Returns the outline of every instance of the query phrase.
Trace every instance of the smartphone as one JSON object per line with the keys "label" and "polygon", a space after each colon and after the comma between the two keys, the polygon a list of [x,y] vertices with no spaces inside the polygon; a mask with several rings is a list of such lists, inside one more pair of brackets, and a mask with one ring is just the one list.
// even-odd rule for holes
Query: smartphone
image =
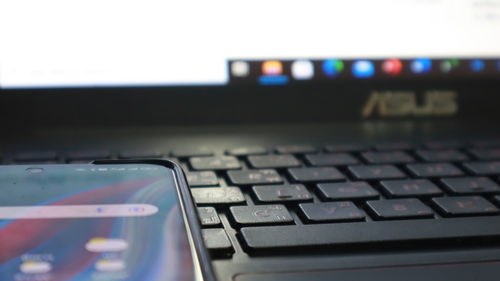
{"label": "smartphone", "polygon": [[182,171],[174,162],[160,160],[142,161],[115,161],[111,160],[79,165],[0,166],[0,281],[9,281],[189,281],[214,280],[208,255],[204,247],[197,215]]}

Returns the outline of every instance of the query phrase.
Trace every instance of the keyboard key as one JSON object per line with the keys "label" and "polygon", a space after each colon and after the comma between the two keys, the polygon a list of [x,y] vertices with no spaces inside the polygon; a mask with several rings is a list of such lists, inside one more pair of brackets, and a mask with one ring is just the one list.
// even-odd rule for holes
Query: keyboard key
{"label": "keyboard key", "polygon": [[231,183],[235,185],[247,185],[270,184],[275,184],[284,183],[281,177],[275,170],[269,169],[263,169],[259,170],[250,170],[232,171],[228,171],[228,176]]}
{"label": "keyboard key", "polygon": [[241,236],[247,248],[254,253],[275,253],[281,250],[308,248],[320,250],[330,247],[335,250],[342,246],[365,245],[376,245],[381,246],[385,244],[403,242],[407,244],[412,243],[432,241],[447,242],[460,244],[465,240],[474,240],[483,238],[491,238],[500,239],[500,225],[497,217],[476,217],[472,218],[452,218],[439,220],[435,219],[390,221],[360,222],[333,224],[319,224],[251,227],[245,227],[241,229]]}
{"label": "keyboard key", "polygon": [[413,145],[409,143],[403,142],[396,142],[394,143],[390,143],[378,144],[374,146],[376,150],[381,151],[390,151],[405,150],[409,150],[413,149]]}
{"label": "keyboard key", "polygon": [[439,177],[454,176],[458,176],[463,175],[462,171],[452,164],[448,163],[431,163],[427,164],[410,164],[405,166],[411,171],[414,176],[419,177]]}
{"label": "keyboard key", "polygon": [[411,163],[416,161],[411,156],[404,152],[399,151],[395,151],[393,152],[368,152],[362,153],[362,157],[368,162],[372,164],[392,164]]}
{"label": "keyboard key", "polygon": [[493,139],[489,140],[483,140],[472,142],[472,146],[483,149],[488,148],[500,148],[500,139]]}
{"label": "keyboard key", "polygon": [[391,200],[386,200],[368,201],[367,204],[374,213],[378,219],[396,219],[419,218],[425,218],[433,216],[433,211],[427,206],[417,199],[389,199]]}
{"label": "keyboard key", "polygon": [[313,166],[342,166],[358,164],[360,162],[356,158],[349,154],[345,153],[332,153],[330,154],[310,154],[305,156],[306,160]]}
{"label": "keyboard key", "polygon": [[312,168],[296,168],[288,169],[288,172],[294,181],[301,182],[316,182],[335,181],[344,180],[345,176],[339,172],[336,168],[330,167],[314,167]]}
{"label": "keyboard key", "polygon": [[234,250],[225,230],[221,228],[215,229],[201,229],[205,245],[209,251],[213,254],[233,254]]}
{"label": "keyboard key", "polygon": [[67,158],[69,161],[78,160],[92,160],[107,159],[111,158],[111,154],[109,151],[105,150],[88,150],[86,151],[78,151],[70,152],[67,154]]}
{"label": "keyboard key", "polygon": [[329,200],[346,200],[369,199],[375,199],[379,197],[379,193],[369,184],[366,182],[342,182],[340,183],[322,183],[317,185],[319,191],[322,198]]}
{"label": "keyboard key", "polygon": [[258,205],[254,206],[236,206],[230,207],[230,211],[233,218],[236,223],[242,225],[251,225],[274,224],[284,224],[293,222],[293,219],[288,211],[284,205]]}
{"label": "keyboard key", "polygon": [[432,150],[444,150],[461,148],[464,145],[460,142],[456,141],[429,141],[431,142],[426,142],[425,145],[426,148]]}
{"label": "keyboard key", "polygon": [[211,171],[203,171],[201,172],[190,172],[186,173],[186,175],[188,183],[191,187],[208,186],[215,186],[219,184],[218,178],[217,177],[215,173]]}
{"label": "keyboard key", "polygon": [[14,156],[14,160],[17,162],[27,162],[46,161],[54,161],[56,160],[58,156],[56,152],[52,151],[34,151],[32,152],[22,152],[18,153]]}
{"label": "keyboard key", "polygon": [[283,154],[285,155],[273,155],[253,156],[249,156],[248,159],[252,167],[257,168],[282,168],[297,167],[302,164],[293,155],[289,155]]}
{"label": "keyboard key", "polygon": [[267,149],[263,147],[259,146],[248,146],[244,147],[240,147],[229,149],[226,153],[233,156],[241,156],[256,155],[265,154],[267,153]]}
{"label": "keyboard key", "polygon": [[136,149],[134,150],[129,150],[123,151],[119,153],[118,157],[122,159],[126,159],[153,158],[161,158],[163,155],[163,153],[159,151],[152,149]]}
{"label": "keyboard key", "polygon": [[498,149],[476,149],[470,150],[470,153],[480,160],[500,160],[500,148],[496,148]]}
{"label": "keyboard key", "polygon": [[468,160],[468,158],[465,154],[455,150],[421,150],[417,152],[418,156],[425,161],[430,162],[455,162]]}
{"label": "keyboard key", "polygon": [[277,152],[281,154],[299,154],[312,153],[317,152],[317,150],[314,146],[308,145],[284,145],[282,146],[278,146],[276,149]]}
{"label": "keyboard key", "polygon": [[473,162],[465,163],[464,166],[470,171],[476,175],[500,175],[500,161],[491,161],[487,162]]}
{"label": "keyboard key", "polygon": [[268,203],[291,202],[303,202],[312,201],[312,196],[307,189],[303,185],[299,184],[294,184],[292,185],[272,185],[256,186],[252,187],[253,190],[256,197],[259,202]]}
{"label": "keyboard key", "polygon": [[485,177],[463,177],[459,178],[449,178],[441,179],[441,181],[446,187],[449,191],[455,194],[473,194],[496,193],[500,193],[500,186],[496,183],[490,179]]}
{"label": "keyboard key", "polygon": [[357,221],[364,220],[365,216],[352,202],[344,201],[340,202],[318,203],[310,203],[300,204],[299,206],[303,215],[307,221],[312,222],[326,222],[349,221]]}
{"label": "keyboard key", "polygon": [[386,193],[391,197],[418,197],[442,195],[442,192],[435,184],[428,180],[424,179],[418,179],[416,180],[398,180],[382,181],[381,185]]}
{"label": "keyboard key", "polygon": [[377,180],[397,178],[403,178],[407,176],[404,173],[396,167],[391,165],[364,165],[362,166],[349,166],[348,169],[353,175],[356,179],[363,180]]}
{"label": "keyboard key", "polygon": [[246,201],[241,191],[238,187],[217,187],[213,188],[197,188],[191,189],[191,191],[194,201],[197,205],[217,205],[238,204],[243,203]]}
{"label": "keyboard key", "polygon": [[479,215],[496,214],[500,211],[495,206],[485,199],[481,197],[477,196],[472,196],[468,197],[448,197],[434,198],[432,199],[436,206],[441,210],[444,215],[449,216],[456,216]]}
{"label": "keyboard key", "polygon": [[219,170],[240,169],[241,167],[238,159],[232,156],[220,156],[218,157],[194,157],[189,159],[189,163],[194,170]]}
{"label": "keyboard key", "polygon": [[197,209],[198,211],[200,222],[202,226],[216,226],[221,224],[220,218],[219,217],[214,207],[198,207]]}
{"label": "keyboard key", "polygon": [[335,145],[328,145],[325,147],[325,151],[330,152],[335,152],[333,153],[342,152],[356,152],[365,151],[370,149],[369,147],[365,145],[353,144],[339,144]]}
{"label": "keyboard key", "polygon": [[172,155],[175,157],[181,158],[194,157],[198,157],[211,156],[214,154],[213,151],[206,147],[197,147],[193,148],[179,148],[172,151]]}

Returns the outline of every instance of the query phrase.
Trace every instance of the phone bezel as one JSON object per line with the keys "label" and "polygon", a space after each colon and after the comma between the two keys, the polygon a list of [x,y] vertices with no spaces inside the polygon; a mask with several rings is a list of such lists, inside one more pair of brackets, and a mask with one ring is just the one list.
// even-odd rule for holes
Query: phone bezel
{"label": "phone bezel", "polygon": [[203,281],[215,281],[214,273],[212,267],[210,258],[207,250],[204,246],[204,242],[201,231],[198,215],[195,205],[190,194],[189,188],[185,174],[181,167],[173,161],[157,159],[133,159],[129,160],[97,160],[90,163],[91,165],[120,164],[143,164],[158,165],[173,170],[175,178],[177,191],[179,196],[181,209],[183,216],[184,222],[187,222],[186,230],[189,237],[191,249],[198,258],[193,260],[198,263],[195,269],[199,268]]}

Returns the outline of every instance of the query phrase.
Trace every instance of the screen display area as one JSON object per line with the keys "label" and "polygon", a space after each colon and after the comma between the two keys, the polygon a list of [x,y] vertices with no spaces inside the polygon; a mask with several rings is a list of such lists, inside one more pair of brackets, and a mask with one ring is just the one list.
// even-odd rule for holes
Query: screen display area
{"label": "screen display area", "polygon": [[0,188],[3,195],[0,200],[0,281],[92,281],[96,280],[137,281],[163,281],[170,280],[195,281],[195,268],[178,199],[173,172],[160,165],[54,165],[39,167],[18,166],[0,167]]}
{"label": "screen display area", "polygon": [[[418,76],[426,73],[439,75],[452,74],[455,68],[460,75],[500,75],[500,37],[497,30],[500,25],[500,0],[382,0],[324,1],[320,0],[300,1],[252,1],[243,3],[232,1],[166,1],[150,0],[138,1],[98,0],[76,1],[50,0],[46,1],[28,0],[0,0],[0,88],[10,88],[124,86],[176,86],[221,85],[244,82],[266,84],[283,84],[291,80],[314,80],[318,77],[326,79],[340,78],[334,74],[343,72],[352,79],[376,78],[378,74],[396,78],[400,72]],[[281,64],[272,68],[264,66],[269,62]],[[286,77],[260,79],[261,75]]]}

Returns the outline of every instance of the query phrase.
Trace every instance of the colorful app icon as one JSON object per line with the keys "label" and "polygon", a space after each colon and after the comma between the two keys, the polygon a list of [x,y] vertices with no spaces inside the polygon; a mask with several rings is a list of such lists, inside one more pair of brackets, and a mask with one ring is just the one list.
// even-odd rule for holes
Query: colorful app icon
{"label": "colorful app icon", "polygon": [[419,58],[412,61],[410,67],[413,73],[418,74],[424,74],[430,72],[432,69],[432,62],[430,59],[426,58]]}
{"label": "colorful app icon", "polygon": [[460,63],[459,60],[455,59],[449,59],[442,61],[440,64],[440,68],[442,72],[447,73],[459,67]]}
{"label": "colorful app icon", "polygon": [[233,76],[238,77],[245,77],[249,75],[250,71],[250,67],[248,62],[240,61],[236,61],[231,63],[231,72]]}
{"label": "colorful app icon", "polygon": [[97,238],[92,238],[85,246],[88,251],[93,252],[118,252],[126,250],[128,248],[128,244],[125,240],[121,239],[117,239]]}
{"label": "colorful app icon", "polygon": [[470,67],[472,71],[477,73],[478,72],[482,72],[484,70],[485,66],[485,64],[483,60],[477,59],[475,59],[470,62]]}
{"label": "colorful app icon", "polygon": [[375,69],[373,63],[367,60],[365,60],[355,61],[352,67],[352,72],[355,77],[360,78],[368,78],[373,76],[375,72]]}
{"label": "colorful app icon", "polygon": [[123,260],[113,259],[101,259],[96,262],[95,267],[97,271],[104,272],[114,272],[121,271],[125,269],[125,264]]}
{"label": "colorful app icon", "polygon": [[265,61],[262,65],[262,71],[263,75],[272,76],[282,75],[283,73],[283,67],[281,62],[279,61],[271,60],[273,61]]}
{"label": "colorful app icon", "polygon": [[50,272],[52,270],[52,266],[50,263],[42,261],[24,261],[20,266],[20,271],[25,274],[42,274]]}
{"label": "colorful app icon", "polygon": [[292,75],[294,79],[301,80],[306,80],[311,79],[314,75],[314,67],[312,62],[307,60],[299,60],[293,62],[291,68]]}
{"label": "colorful app icon", "polygon": [[322,65],[323,72],[326,76],[330,77],[334,77],[341,73],[344,69],[344,65],[343,61],[335,59],[328,59],[330,60],[325,60]]}
{"label": "colorful app icon", "polygon": [[403,66],[402,62],[398,59],[396,59],[392,58],[394,59],[389,59],[385,60],[382,64],[382,68],[383,72],[391,76],[395,76],[401,73]]}

